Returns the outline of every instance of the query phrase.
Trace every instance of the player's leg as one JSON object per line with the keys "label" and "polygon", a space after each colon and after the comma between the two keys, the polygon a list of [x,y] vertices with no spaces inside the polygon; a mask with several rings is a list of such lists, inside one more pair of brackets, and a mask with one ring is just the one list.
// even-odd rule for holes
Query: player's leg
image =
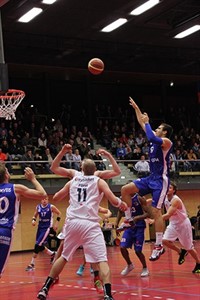
{"label": "player's leg", "polygon": [[142,251],[144,243],[145,236],[144,235],[145,228],[143,227],[136,227],[135,230],[134,248],[136,254],[142,265],[142,270],[141,277],[145,277],[149,276],[149,271],[147,267],[146,259],[144,253]]}
{"label": "player's leg", "polygon": [[131,250],[134,240],[134,235],[135,229],[131,228],[128,229],[124,231],[120,244],[120,250],[123,257],[127,264],[127,266],[121,271],[121,275],[125,276],[134,269],[134,266],[131,260],[129,255],[128,248],[130,248]]}
{"label": "player's leg", "polygon": [[0,279],[2,275],[2,273],[3,273],[10,254],[11,245],[12,237],[12,230],[7,228],[0,228],[0,254],[1,252],[0,259]]}
{"label": "player's leg", "polygon": [[85,269],[86,262],[84,252],[83,253],[83,259],[82,263],[79,267],[76,273],[77,275],[82,276]]}

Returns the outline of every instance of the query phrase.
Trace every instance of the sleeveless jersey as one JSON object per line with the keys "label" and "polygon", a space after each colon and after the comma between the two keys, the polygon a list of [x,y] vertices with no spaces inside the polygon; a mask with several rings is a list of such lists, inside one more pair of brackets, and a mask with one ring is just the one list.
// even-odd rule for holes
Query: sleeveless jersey
{"label": "sleeveless jersey", "polygon": [[152,176],[161,177],[162,177],[165,175],[169,177],[170,163],[170,155],[172,147],[167,151],[164,151],[161,146],[161,145],[150,142],[149,153],[149,158],[150,164],[149,162],[150,168],[150,172]]}
{"label": "sleeveless jersey", "polygon": [[99,204],[101,201],[104,193],[100,193],[98,187],[98,183],[99,177],[94,175],[90,176],[86,176],[80,172],[76,172],[76,176],[72,180],[70,184],[70,198],[69,202],[70,204],[67,210],[67,219],[71,219],[75,218],[82,219],[86,219],[92,221],[99,221],[100,217],[98,216],[98,212]]}
{"label": "sleeveless jersey", "polygon": [[175,213],[171,216],[169,220],[171,224],[176,224],[174,225],[180,224],[180,225],[182,224],[184,220],[188,218],[186,209],[181,199],[176,195],[174,195],[171,200],[170,202],[168,199],[168,197],[166,197],[164,203],[166,210],[168,210],[171,205],[171,203],[174,199],[178,199],[181,203],[181,209],[177,209]]}
{"label": "sleeveless jersey", "polygon": [[[144,212],[143,211],[142,206],[139,200],[138,199],[138,194],[135,194],[132,198],[131,213],[131,217],[134,217],[139,215],[143,215]],[[146,224],[144,220],[139,220],[138,222],[137,220],[135,227],[146,227]]]}
{"label": "sleeveless jersey", "polygon": [[8,228],[12,229],[14,228],[18,218],[19,208],[19,203],[20,203],[19,199],[15,193],[14,188],[14,184],[8,183],[3,183],[1,184],[0,185],[0,227]]}
{"label": "sleeveless jersey", "polygon": [[40,204],[38,204],[36,208],[39,215],[39,220],[38,227],[41,228],[47,228],[52,227],[53,223],[53,214],[51,208],[51,204],[49,203],[44,207]]}

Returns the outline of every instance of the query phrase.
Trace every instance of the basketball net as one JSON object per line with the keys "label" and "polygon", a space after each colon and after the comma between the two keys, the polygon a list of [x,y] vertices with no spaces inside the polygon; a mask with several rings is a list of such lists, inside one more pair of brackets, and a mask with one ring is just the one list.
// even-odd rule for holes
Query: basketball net
{"label": "basketball net", "polygon": [[25,95],[24,91],[12,89],[11,89],[1,94],[0,95],[0,118],[4,118],[7,120],[16,119],[15,114],[15,112],[17,108],[25,96]]}

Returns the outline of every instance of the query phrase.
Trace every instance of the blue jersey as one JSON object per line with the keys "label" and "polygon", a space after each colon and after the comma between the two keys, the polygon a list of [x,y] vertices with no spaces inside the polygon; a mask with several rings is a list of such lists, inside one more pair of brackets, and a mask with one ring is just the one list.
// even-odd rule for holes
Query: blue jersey
{"label": "blue jersey", "polygon": [[[131,212],[131,216],[132,218],[139,215],[143,215],[143,209],[141,204],[138,198],[138,194],[135,194],[132,198]],[[140,220],[138,221],[137,221],[135,226],[140,227],[146,227],[146,224],[144,220]]]}
{"label": "blue jersey", "polygon": [[41,204],[38,204],[36,208],[39,215],[39,222],[38,227],[41,228],[47,228],[52,227],[53,221],[53,215],[51,207],[51,204],[48,203],[44,208]]}
{"label": "blue jersey", "polygon": [[15,193],[14,189],[14,185],[10,183],[4,183],[0,184],[0,227],[13,229],[14,228],[18,218],[19,208],[19,200]]}
{"label": "blue jersey", "polygon": [[169,176],[170,164],[170,155],[172,147],[167,151],[164,151],[162,148],[160,144],[157,144],[150,142],[149,152],[149,156],[150,164],[149,162],[150,168],[150,172],[152,176],[159,177],[163,177],[163,175],[166,175],[168,178]]}

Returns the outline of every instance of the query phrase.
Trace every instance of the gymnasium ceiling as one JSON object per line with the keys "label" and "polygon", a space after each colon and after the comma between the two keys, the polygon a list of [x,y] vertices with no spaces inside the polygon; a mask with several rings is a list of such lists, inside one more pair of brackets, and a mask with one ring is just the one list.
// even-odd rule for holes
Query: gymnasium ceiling
{"label": "gymnasium ceiling", "polygon": [[[183,39],[174,39],[175,34],[194,24],[200,24],[200,0],[164,0],[149,11],[139,16],[130,16],[130,11],[146,1],[140,0],[59,0],[52,5],[42,5],[40,0],[0,0],[4,51],[5,61],[8,65],[15,66],[15,72],[24,66],[29,69],[42,66],[51,69],[67,68],[87,72],[87,62],[94,57],[100,57],[105,62],[105,73],[113,74],[120,72],[128,74],[132,73],[147,74],[158,77],[171,75],[189,78],[200,78],[200,31],[193,34]],[[20,16],[34,6],[43,8],[44,12],[27,24],[16,22]],[[101,29],[121,16],[129,19],[126,24],[110,33],[99,32]]]}

